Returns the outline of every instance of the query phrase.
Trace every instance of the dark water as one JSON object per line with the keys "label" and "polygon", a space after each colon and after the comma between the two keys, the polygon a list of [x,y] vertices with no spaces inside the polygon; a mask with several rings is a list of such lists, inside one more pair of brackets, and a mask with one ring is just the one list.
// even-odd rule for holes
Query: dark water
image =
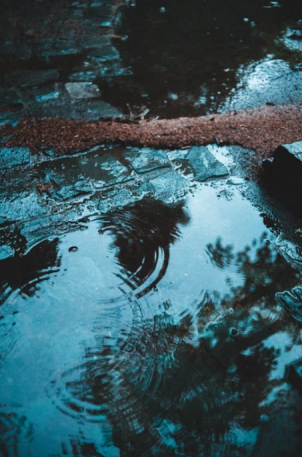
{"label": "dark water", "polygon": [[[275,299],[275,293],[298,285],[300,276],[284,259],[277,250],[274,237],[265,226],[256,209],[234,188],[232,201],[217,196],[216,186],[203,185],[182,204],[171,206],[149,199],[86,221],[87,229],[39,243],[23,256],[11,257],[1,261],[1,294],[2,300],[0,322],[1,341],[0,378],[1,429],[0,450],[4,456],[80,456],[197,456],[284,455],[296,455],[301,444],[299,396],[284,382],[285,365],[302,356],[301,327]],[[274,437],[275,446],[266,441]]]}

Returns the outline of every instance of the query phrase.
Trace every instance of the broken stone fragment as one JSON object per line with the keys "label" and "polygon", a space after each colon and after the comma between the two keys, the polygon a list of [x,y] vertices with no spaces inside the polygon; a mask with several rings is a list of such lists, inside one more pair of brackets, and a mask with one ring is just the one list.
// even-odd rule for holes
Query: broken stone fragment
{"label": "broken stone fragment", "polygon": [[300,359],[286,366],[285,376],[285,380],[301,393],[302,393],[302,359]]}
{"label": "broken stone fragment", "polygon": [[199,181],[203,181],[209,178],[212,178],[224,176],[228,174],[228,171],[226,167],[214,157],[214,155],[209,151],[207,147],[203,146],[193,146],[189,151],[186,157],[189,161],[193,168],[195,178]]}
{"label": "broken stone fragment", "polygon": [[300,207],[300,197],[302,190],[302,141],[289,144],[280,145],[275,151],[272,159],[266,160],[263,163],[265,175],[267,181],[274,193],[286,203]]}
{"label": "broken stone fragment", "polygon": [[302,322],[302,286],[298,286],[289,291],[287,291],[276,293],[276,298],[279,303],[298,321]]}
{"label": "broken stone fragment", "polygon": [[99,98],[101,94],[99,89],[98,86],[90,82],[73,82],[71,83],[67,83],[66,82],[65,87],[69,95],[72,99],[80,99]]}

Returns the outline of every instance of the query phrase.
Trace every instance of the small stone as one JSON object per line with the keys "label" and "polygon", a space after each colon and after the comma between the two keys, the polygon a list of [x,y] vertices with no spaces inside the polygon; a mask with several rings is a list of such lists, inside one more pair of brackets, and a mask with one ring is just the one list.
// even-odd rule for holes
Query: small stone
{"label": "small stone", "polygon": [[78,247],[74,246],[73,246],[69,248],[69,252],[74,252],[78,251]]}
{"label": "small stone", "polygon": [[90,82],[73,82],[71,83],[66,83],[65,86],[66,89],[71,98],[76,99],[80,99],[99,98],[101,95],[100,91],[97,85],[94,84]]}

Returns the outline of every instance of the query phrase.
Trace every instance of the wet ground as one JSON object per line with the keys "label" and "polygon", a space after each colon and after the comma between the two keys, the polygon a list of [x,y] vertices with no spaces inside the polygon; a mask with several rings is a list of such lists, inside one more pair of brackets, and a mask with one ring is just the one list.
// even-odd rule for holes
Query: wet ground
{"label": "wet ground", "polygon": [[[251,178],[249,166],[253,150],[215,145],[174,150],[156,150],[119,145],[100,145],[88,151],[57,157],[51,149],[34,153],[25,147],[0,150],[0,456],[45,457],[81,456],[90,457],[212,456],[226,457],[299,456],[302,448],[302,395],[284,379],[287,365],[302,358],[302,338],[299,288],[302,278],[301,223]],[[96,119],[102,116],[134,115],[169,117],[201,115],[263,104],[302,101],[301,40],[302,9],[295,1],[271,2],[171,1],[104,2],[31,1],[2,3],[0,60],[0,123],[15,123],[26,117],[54,117]]]}

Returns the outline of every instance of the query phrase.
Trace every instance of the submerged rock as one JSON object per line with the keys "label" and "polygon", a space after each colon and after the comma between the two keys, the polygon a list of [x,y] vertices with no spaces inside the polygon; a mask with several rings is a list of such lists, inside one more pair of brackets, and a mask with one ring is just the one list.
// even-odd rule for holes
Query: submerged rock
{"label": "submerged rock", "polygon": [[67,91],[71,98],[76,99],[98,98],[101,94],[99,89],[98,86],[90,82],[73,82],[71,83],[66,83],[65,87]]}
{"label": "submerged rock", "polygon": [[300,359],[286,366],[285,377],[286,381],[290,384],[301,393],[302,393],[302,359]]}
{"label": "submerged rock", "polygon": [[302,286],[298,286],[289,291],[283,291],[285,292],[276,293],[276,297],[279,303],[298,321],[302,322]]}
{"label": "submerged rock", "polygon": [[203,146],[198,147],[194,145],[190,150],[186,157],[189,161],[193,168],[195,177],[199,181],[203,181],[209,178],[219,177],[227,175],[228,171],[226,167],[214,157],[214,155],[209,151],[207,147]]}

